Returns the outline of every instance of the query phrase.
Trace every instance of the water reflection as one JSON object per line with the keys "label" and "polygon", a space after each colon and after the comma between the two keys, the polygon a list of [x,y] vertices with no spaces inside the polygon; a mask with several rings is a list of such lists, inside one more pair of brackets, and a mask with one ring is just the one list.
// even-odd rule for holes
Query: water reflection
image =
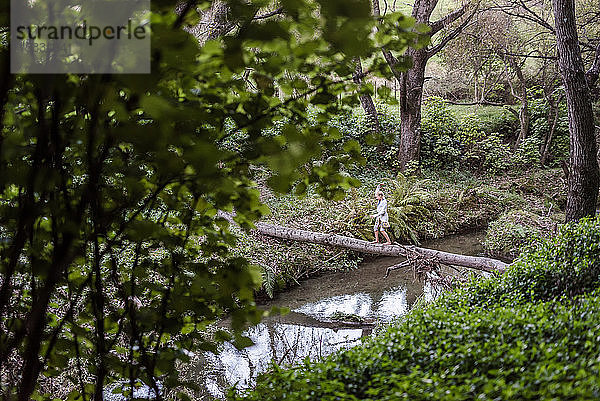
{"label": "water reflection", "polygon": [[359,293],[355,294],[352,294],[336,296],[320,300],[314,303],[309,303],[301,307],[293,310],[296,312],[305,314],[317,318],[329,318],[335,313],[353,314],[361,317],[365,317],[371,314],[373,301],[370,295],[365,293]]}
{"label": "water reflection", "polygon": [[[383,290],[378,289],[378,295],[362,292],[351,294],[337,295],[304,304],[294,309],[289,315],[269,318],[262,323],[247,330],[246,334],[255,344],[243,350],[236,349],[232,344],[226,343],[219,354],[205,354],[202,361],[210,367],[204,380],[207,393],[216,398],[223,398],[227,387],[234,386],[239,389],[244,389],[253,385],[258,374],[267,370],[272,362],[282,365],[297,365],[307,358],[311,360],[321,358],[343,348],[348,348],[360,344],[360,339],[371,334],[372,330],[371,324],[356,328],[347,328],[347,323],[334,321],[333,316],[337,312],[385,322],[408,312],[407,286],[397,286]],[[419,289],[422,294],[423,289],[422,284]]]}
{"label": "water reflection", "polygon": [[385,291],[378,304],[376,314],[383,320],[388,321],[395,317],[406,314],[408,312],[409,308],[407,297],[407,287],[402,287],[400,288],[395,288]]}
{"label": "water reflection", "polygon": [[207,377],[207,389],[214,397],[223,397],[223,391],[216,376],[222,375],[226,383],[234,385],[239,389],[247,388],[253,384],[258,374],[267,370],[272,361],[278,364],[289,365],[296,364],[306,358],[315,359],[328,355],[337,350],[357,345],[364,331],[360,329],[343,329],[337,330],[325,328],[298,326],[300,325],[277,323],[262,323],[248,330],[247,334],[253,341],[255,345],[240,351],[230,344],[225,344],[222,352],[217,355],[210,354],[206,356],[212,366],[220,367],[213,377]]}
{"label": "water reflection", "polygon": [[[225,392],[231,385],[241,390],[252,386],[258,374],[267,370],[272,362],[285,365],[297,365],[306,358],[315,359],[328,355],[340,349],[359,345],[362,337],[371,335],[371,327],[350,328],[348,324],[339,323],[332,318],[335,313],[349,314],[380,322],[387,322],[396,317],[406,314],[419,298],[428,303],[440,295],[440,290],[429,284],[415,281],[411,271],[396,271],[388,278],[384,277],[386,268],[401,261],[394,258],[379,258],[363,265],[355,271],[330,274],[304,281],[301,286],[286,292],[267,304],[266,309],[273,306],[290,308],[292,312],[283,317],[271,317],[246,332],[256,345],[240,351],[230,344],[225,344],[219,355],[209,354],[199,355],[195,363],[194,381],[204,384],[204,392],[195,399],[224,398]],[[470,255],[476,255],[482,252],[480,232],[443,239],[426,244],[427,247]]]}

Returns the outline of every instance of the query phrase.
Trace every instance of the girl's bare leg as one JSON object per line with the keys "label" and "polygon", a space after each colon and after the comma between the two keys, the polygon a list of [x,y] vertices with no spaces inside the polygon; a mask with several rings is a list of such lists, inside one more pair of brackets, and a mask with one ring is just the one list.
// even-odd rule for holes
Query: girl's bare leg
{"label": "girl's bare leg", "polygon": [[386,231],[382,231],[382,233],[384,236],[387,242],[383,243],[386,244],[391,244],[391,241],[389,236]]}
{"label": "girl's bare leg", "polygon": [[375,239],[375,240],[370,243],[378,243],[379,241],[379,233],[378,231],[374,231]]}

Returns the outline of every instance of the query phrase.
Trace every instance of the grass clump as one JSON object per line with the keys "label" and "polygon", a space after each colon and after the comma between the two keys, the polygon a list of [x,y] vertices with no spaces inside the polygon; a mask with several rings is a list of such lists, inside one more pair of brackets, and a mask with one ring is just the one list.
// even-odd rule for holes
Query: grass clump
{"label": "grass clump", "polygon": [[391,326],[377,337],[367,340],[363,345],[293,369],[274,368],[271,372],[260,377],[255,389],[245,394],[230,393],[230,399],[261,400],[392,400],[405,399],[428,400],[432,399],[455,400],[480,399],[525,400],[574,399],[598,399],[600,395],[600,343],[597,332],[600,320],[600,220],[594,219],[564,226],[555,238],[539,241],[530,249],[502,276],[471,282],[463,288],[440,297],[431,306],[414,310],[403,320]]}

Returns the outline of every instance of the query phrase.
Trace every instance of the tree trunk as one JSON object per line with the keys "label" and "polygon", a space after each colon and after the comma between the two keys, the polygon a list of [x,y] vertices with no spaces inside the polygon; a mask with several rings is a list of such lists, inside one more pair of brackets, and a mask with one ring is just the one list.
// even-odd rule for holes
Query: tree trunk
{"label": "tree trunk", "polygon": [[517,149],[522,141],[527,138],[529,133],[530,119],[528,104],[527,85],[520,65],[518,64],[513,56],[509,56],[504,59],[515,73],[519,82],[520,87],[518,93],[511,81],[511,79],[507,69],[506,72],[507,78],[513,97],[517,98],[521,103],[518,114],[517,113],[520,125],[520,129],[519,134],[514,144],[514,149]]}
{"label": "tree trunk", "polygon": [[558,57],[559,65],[564,84],[569,117],[570,147],[569,173],[567,179],[568,190],[567,194],[566,221],[575,221],[586,216],[593,216],[596,211],[598,192],[599,177],[594,130],[594,120],[591,100],[588,89],[583,62],[579,45],[575,19],[575,11],[574,0],[553,0],[553,8],[556,24],[556,30]]}
{"label": "tree trunk", "polygon": [[[368,94],[359,94],[359,99],[362,107],[365,112],[368,126],[371,131],[377,132],[381,132],[381,129],[377,113],[372,97]],[[359,90],[362,86],[363,78],[363,71],[361,63],[360,58],[356,58],[355,63],[356,67],[353,76],[353,80],[355,84],[359,85]]]}
{"label": "tree trunk", "polygon": [[551,104],[549,113],[554,113],[554,118],[550,125],[550,129],[544,139],[542,143],[541,155],[540,159],[540,163],[543,167],[545,165],[548,159],[549,153],[556,127],[559,112],[559,108],[557,106],[554,110]]}
{"label": "tree trunk", "polygon": [[547,160],[549,155],[553,137],[556,130],[560,109],[560,104],[562,100],[562,96],[559,96],[555,101],[552,94],[546,96],[549,104],[550,108],[548,115],[548,120],[550,129],[542,144],[540,164],[544,166]]}
{"label": "tree trunk", "polygon": [[410,162],[419,162],[421,135],[420,131],[421,115],[421,108],[423,89],[425,79],[425,69],[428,59],[427,51],[424,49],[415,50],[410,48],[407,55],[413,58],[413,66],[407,71],[402,73],[403,79],[400,83],[400,106],[401,130],[400,147],[398,157],[400,168],[403,171],[407,168]]}
{"label": "tree trunk", "polygon": [[[420,131],[421,113],[421,105],[425,75],[425,68],[429,59],[440,51],[446,44],[460,33],[474,14],[472,14],[463,23],[447,35],[435,46],[422,49],[416,49],[409,47],[406,52],[406,57],[412,58],[413,64],[406,72],[400,72],[397,66],[397,60],[388,49],[382,48],[383,55],[399,85],[400,100],[401,130],[400,147],[398,157],[400,168],[403,172],[407,168],[410,162],[419,162],[421,135]],[[433,22],[429,21],[439,0],[415,0],[412,10],[412,16],[417,24],[425,24],[431,27],[430,36],[433,36],[453,23],[464,15],[470,2],[465,2],[461,8],[447,14],[438,20]],[[373,15],[379,18],[380,14],[379,0],[372,0]]]}
{"label": "tree trunk", "polygon": [[343,248],[358,252],[384,256],[405,257],[410,253],[415,252],[429,258],[435,258],[441,263],[471,268],[488,272],[502,272],[506,269],[507,264],[498,260],[482,257],[467,256],[413,246],[375,244],[362,240],[334,234],[329,234],[289,228],[271,224],[258,222],[255,229],[261,234],[282,239],[313,243],[318,244]]}

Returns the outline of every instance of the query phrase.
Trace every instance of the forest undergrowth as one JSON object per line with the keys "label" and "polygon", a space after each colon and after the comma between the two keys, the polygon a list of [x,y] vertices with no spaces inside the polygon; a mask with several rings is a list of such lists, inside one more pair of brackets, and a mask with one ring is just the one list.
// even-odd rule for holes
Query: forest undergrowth
{"label": "forest undergrowth", "polygon": [[[534,169],[514,174],[486,176],[460,171],[436,173],[423,172],[420,176],[406,177],[400,174],[373,169],[363,171],[359,177],[362,183],[360,187],[349,190],[345,198],[339,201],[327,201],[310,191],[303,198],[290,195],[278,196],[267,190],[258,179],[263,201],[269,206],[271,213],[264,221],[292,228],[339,234],[373,241],[372,222],[370,216],[376,207],[373,195],[374,188],[381,183],[389,203],[390,229],[394,240],[403,244],[419,244],[423,241],[484,229],[486,233],[484,244],[487,255],[511,259],[517,256],[526,242],[533,237],[544,238],[554,234],[564,219],[563,211],[565,200],[563,171],[559,169]],[[291,285],[297,285],[303,279],[329,271],[356,269],[362,258],[360,254],[319,245],[277,240],[257,233],[235,230],[239,237],[237,252],[261,267],[263,274],[263,292],[269,296]]]}

